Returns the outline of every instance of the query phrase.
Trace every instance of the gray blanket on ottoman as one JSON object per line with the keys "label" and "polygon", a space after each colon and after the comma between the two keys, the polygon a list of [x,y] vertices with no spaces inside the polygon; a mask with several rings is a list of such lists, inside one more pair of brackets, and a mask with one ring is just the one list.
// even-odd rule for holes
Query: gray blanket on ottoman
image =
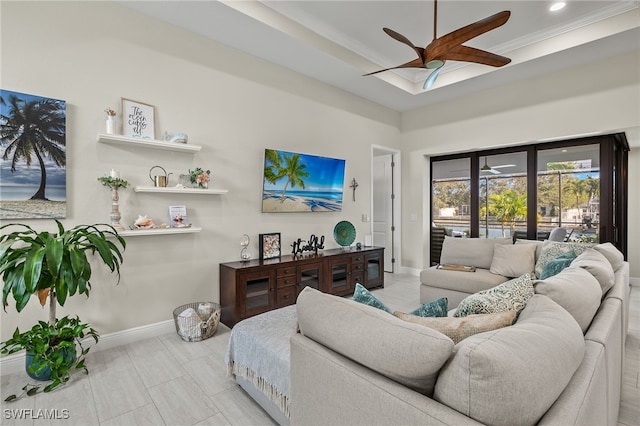
{"label": "gray blanket on ottoman", "polygon": [[297,326],[296,305],[267,312],[244,320],[236,324],[232,329],[225,359],[229,374],[243,378],[253,384],[289,418],[290,360],[290,337],[296,333]]}

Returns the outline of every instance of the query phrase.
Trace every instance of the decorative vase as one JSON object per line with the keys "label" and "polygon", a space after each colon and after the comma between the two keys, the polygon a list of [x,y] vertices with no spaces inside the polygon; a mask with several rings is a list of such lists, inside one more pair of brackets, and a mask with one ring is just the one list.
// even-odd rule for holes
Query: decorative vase
{"label": "decorative vase", "polygon": [[115,132],[115,121],[113,116],[109,115],[108,114],[106,121],[106,133],[109,134],[114,134]]}
{"label": "decorative vase", "polygon": [[203,189],[207,189],[208,187],[208,183],[204,182],[198,184],[198,188]]}

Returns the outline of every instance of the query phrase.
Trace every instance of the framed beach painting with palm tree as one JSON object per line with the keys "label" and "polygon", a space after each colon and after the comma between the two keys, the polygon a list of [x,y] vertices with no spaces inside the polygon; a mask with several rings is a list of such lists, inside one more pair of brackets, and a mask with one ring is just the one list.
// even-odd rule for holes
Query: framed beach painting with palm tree
{"label": "framed beach painting with palm tree", "polygon": [[342,212],[342,205],[345,169],[345,160],[270,149],[266,149],[264,161],[262,208],[262,213],[293,212]]}
{"label": "framed beach painting with palm tree", "polygon": [[66,214],[66,101],[5,90],[0,90],[0,219],[64,218]]}

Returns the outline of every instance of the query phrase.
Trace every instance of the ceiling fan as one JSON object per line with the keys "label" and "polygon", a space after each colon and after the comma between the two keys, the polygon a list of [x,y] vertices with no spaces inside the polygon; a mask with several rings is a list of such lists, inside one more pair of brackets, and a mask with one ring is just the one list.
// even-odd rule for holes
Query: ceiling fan
{"label": "ceiling fan", "polygon": [[383,28],[384,32],[394,39],[412,48],[419,58],[401,65],[372,72],[364,75],[367,76],[394,69],[405,68],[424,68],[433,70],[425,81],[423,88],[428,89],[433,85],[446,61],[449,60],[478,63],[496,67],[501,67],[511,62],[512,59],[478,49],[461,44],[505,24],[510,17],[511,11],[503,11],[449,33],[438,38],[436,33],[437,25],[437,0],[434,0],[434,38],[431,43],[424,48],[417,47],[406,37],[388,28]]}
{"label": "ceiling fan", "polygon": [[487,162],[487,158],[485,156],[485,162],[484,164],[480,169],[481,172],[489,172],[495,174],[499,174],[501,173],[498,169],[502,168],[515,167],[515,164],[508,164],[493,166],[489,166]]}

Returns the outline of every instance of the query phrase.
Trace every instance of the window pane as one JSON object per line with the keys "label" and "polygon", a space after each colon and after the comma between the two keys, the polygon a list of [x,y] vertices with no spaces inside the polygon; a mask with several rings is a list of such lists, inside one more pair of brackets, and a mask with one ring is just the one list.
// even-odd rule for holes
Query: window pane
{"label": "window pane", "polygon": [[560,227],[567,228],[570,241],[589,242],[598,242],[599,226],[599,198],[600,190],[599,167],[599,144],[544,150],[538,152],[538,229],[549,231],[553,228]]}
{"label": "window pane", "polygon": [[479,233],[481,237],[495,238],[512,236],[517,231],[523,231],[526,235],[527,221],[527,199],[526,152],[512,153],[480,157],[480,180],[479,184],[480,200],[480,228]]}
{"label": "window pane", "polygon": [[470,205],[471,201],[470,184],[470,158],[458,159],[432,162],[432,218],[435,226],[445,228],[446,235],[460,237],[470,235]]}

